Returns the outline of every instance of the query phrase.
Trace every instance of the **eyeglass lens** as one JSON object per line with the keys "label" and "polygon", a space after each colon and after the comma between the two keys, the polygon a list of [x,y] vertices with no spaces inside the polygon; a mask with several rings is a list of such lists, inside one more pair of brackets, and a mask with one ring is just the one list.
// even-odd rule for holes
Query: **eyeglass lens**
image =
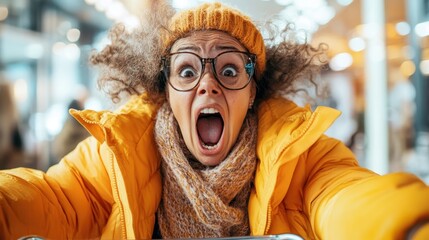
{"label": "eyeglass lens", "polygon": [[176,89],[182,91],[190,90],[197,85],[203,73],[205,68],[209,67],[217,80],[219,81],[222,86],[228,89],[238,90],[244,88],[249,82],[253,74],[254,68],[254,61],[246,53],[238,52],[225,52],[220,54],[214,58],[203,58],[193,53],[187,52],[171,53],[169,64],[169,83]]}

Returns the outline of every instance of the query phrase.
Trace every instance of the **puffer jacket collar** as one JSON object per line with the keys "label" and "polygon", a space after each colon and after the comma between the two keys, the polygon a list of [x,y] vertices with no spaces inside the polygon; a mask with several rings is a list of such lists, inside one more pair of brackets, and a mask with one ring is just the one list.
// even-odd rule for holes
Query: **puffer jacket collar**
{"label": "puffer jacket collar", "polygon": [[[317,107],[315,111],[311,111],[310,107],[299,107],[292,102],[282,98],[277,98],[268,100],[260,104],[258,111],[258,130],[257,153],[259,161],[256,172],[255,179],[255,191],[252,192],[249,204],[249,216],[252,233],[254,235],[260,235],[267,234],[271,223],[271,211],[279,205],[286,195],[300,154],[307,150],[311,145],[317,141],[340,114],[339,111],[326,107]],[[288,171],[281,176],[288,176],[284,179],[278,180],[279,171]]]}
{"label": "puffer jacket collar", "polygon": [[161,197],[160,157],[154,140],[153,131],[157,110],[159,106],[154,104],[149,104],[146,95],[132,97],[123,107],[114,112],[108,111],[94,111],[90,110],[80,111],[71,111],[71,114],[101,143],[106,144],[112,153],[110,157],[104,157],[108,163],[105,165],[110,166],[107,170],[110,178],[112,187],[112,192],[120,213],[118,224],[124,225],[121,228],[123,239],[138,239],[150,237],[152,233],[148,225],[154,223],[155,212]]}

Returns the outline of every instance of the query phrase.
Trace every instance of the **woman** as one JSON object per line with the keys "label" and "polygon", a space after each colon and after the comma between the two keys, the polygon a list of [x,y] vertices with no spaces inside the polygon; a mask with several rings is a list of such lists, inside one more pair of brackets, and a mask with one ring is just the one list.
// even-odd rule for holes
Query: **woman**
{"label": "woman", "polygon": [[0,169],[14,168],[14,167],[26,165],[24,155],[24,143],[19,128],[19,124],[18,113],[14,99],[12,85],[4,80],[0,78]]}
{"label": "woman", "polygon": [[[60,159],[76,147],[77,144],[90,135],[87,130],[78,122],[72,116],[68,115],[61,130],[55,137],[53,141],[52,150],[52,156],[55,158],[52,164],[56,164]],[[68,105],[67,109],[84,110],[84,105],[89,96],[88,90],[84,87],[79,87],[76,96]]]}
{"label": "woman", "polygon": [[[170,20],[168,30],[164,31],[164,19],[159,16],[148,18],[142,31],[129,33],[120,28],[112,30],[112,44],[90,59],[102,69],[100,82],[115,100],[124,92],[135,94],[118,112],[72,111],[73,116],[84,125],[92,135],[45,174],[34,170],[23,169],[1,172],[0,231],[2,238],[16,238],[30,233],[53,238],[97,238],[120,239],[224,237],[288,233],[298,234],[307,239],[400,239],[408,236],[427,237],[429,226],[429,188],[416,177],[406,173],[381,176],[359,167],[352,153],[337,140],[326,137],[323,133],[339,114],[336,110],[321,107],[312,112],[307,108],[301,108],[278,96],[287,91],[295,80],[316,68],[319,51],[308,46],[285,42],[274,46],[265,45],[260,32],[249,18],[236,10],[217,3],[211,3],[178,13]],[[171,9],[158,1],[150,11],[169,15]],[[161,73],[157,70],[161,60]]]}

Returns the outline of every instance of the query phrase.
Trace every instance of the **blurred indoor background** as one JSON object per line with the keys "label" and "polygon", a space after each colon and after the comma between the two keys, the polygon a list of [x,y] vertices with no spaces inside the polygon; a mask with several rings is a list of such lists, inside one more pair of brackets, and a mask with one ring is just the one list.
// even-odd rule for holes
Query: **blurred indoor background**
{"label": "blurred indoor background", "polygon": [[[258,24],[271,19],[281,28],[291,21],[301,36],[315,46],[321,43],[329,44],[329,68],[321,73],[320,79],[330,94],[328,98],[321,99],[312,106],[323,105],[337,108],[344,113],[326,133],[341,140],[355,152],[361,164],[379,173],[402,171],[412,172],[429,181],[429,0],[221,0],[251,15]],[[103,109],[112,109],[116,106],[97,89],[96,81],[97,73],[87,65],[89,54],[95,49],[100,49],[108,43],[107,35],[109,27],[116,22],[122,22],[131,29],[139,25],[139,11],[145,7],[146,2],[142,0],[0,0],[0,169],[23,166],[45,170],[76,145],[76,141],[88,136],[84,131],[71,133],[72,139],[63,137],[79,127],[68,115],[68,108]],[[192,6],[205,1],[199,0],[172,0],[173,6],[179,9]]]}

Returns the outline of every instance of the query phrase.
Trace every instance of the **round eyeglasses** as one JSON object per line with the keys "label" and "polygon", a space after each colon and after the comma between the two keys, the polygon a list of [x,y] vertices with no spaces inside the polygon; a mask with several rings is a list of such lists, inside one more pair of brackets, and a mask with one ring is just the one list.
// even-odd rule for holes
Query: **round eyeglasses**
{"label": "round eyeglasses", "polygon": [[246,87],[250,82],[255,71],[256,55],[247,52],[235,51],[227,51],[219,54],[213,58],[203,58],[192,52],[175,52],[162,57],[162,71],[170,85],[177,91],[189,91],[195,88],[198,84],[204,72],[206,63],[211,63],[212,71],[215,78],[223,88],[231,90],[240,90]]}

